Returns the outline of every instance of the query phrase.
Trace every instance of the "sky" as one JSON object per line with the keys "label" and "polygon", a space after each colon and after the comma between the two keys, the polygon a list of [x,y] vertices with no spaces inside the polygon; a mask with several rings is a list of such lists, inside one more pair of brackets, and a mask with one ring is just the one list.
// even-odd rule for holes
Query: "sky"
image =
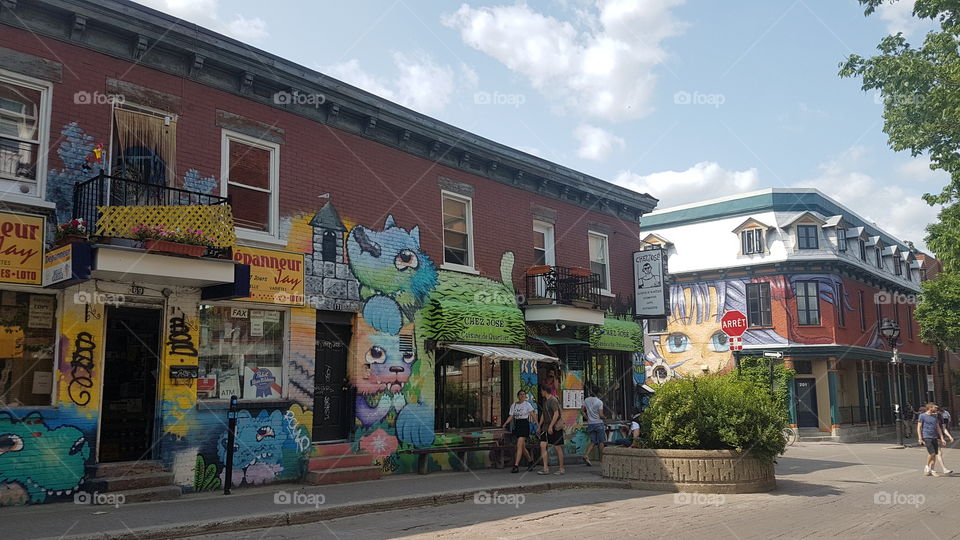
{"label": "sky", "polygon": [[868,18],[856,0],[756,0],[729,2],[710,0],[579,0],[466,2],[433,0],[272,1],[238,0],[140,0],[144,4],[201,25],[482,136],[660,199],[659,209],[769,187],[814,187],[896,236],[923,247],[924,227],[935,219],[937,210],[920,199],[924,193],[937,192],[950,180],[944,172],[930,170],[928,158],[890,150],[883,130],[882,97],[861,91],[859,80],[838,78],[838,66],[849,54],[872,55],[885,34],[901,32],[918,44],[931,26],[910,17],[913,0],[886,3]]}

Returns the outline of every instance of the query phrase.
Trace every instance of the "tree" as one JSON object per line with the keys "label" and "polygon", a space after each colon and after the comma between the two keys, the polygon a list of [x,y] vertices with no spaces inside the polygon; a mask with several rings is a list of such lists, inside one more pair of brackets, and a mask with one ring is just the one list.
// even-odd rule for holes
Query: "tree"
{"label": "tree", "polygon": [[788,409],[789,391],[789,382],[797,374],[794,370],[786,369],[782,361],[777,361],[763,357],[745,357],[740,359],[740,378],[749,382],[759,388],[769,392],[771,386],[770,379],[770,362],[773,362],[774,372],[773,383],[775,401],[785,415]]}
{"label": "tree", "polygon": [[922,284],[923,290],[923,301],[916,307],[915,316],[920,324],[920,336],[923,341],[934,344],[943,349],[960,349],[960,273],[954,272],[941,272],[936,279],[927,281]]}

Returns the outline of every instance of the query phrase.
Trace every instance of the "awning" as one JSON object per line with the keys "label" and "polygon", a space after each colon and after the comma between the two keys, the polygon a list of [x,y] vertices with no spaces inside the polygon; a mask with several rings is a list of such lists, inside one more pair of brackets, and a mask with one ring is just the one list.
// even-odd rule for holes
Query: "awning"
{"label": "awning", "polygon": [[548,336],[530,335],[529,337],[533,339],[549,345],[590,345],[590,343],[586,341],[571,338],[555,336]]}
{"label": "awning", "polygon": [[464,352],[492,360],[508,361],[525,360],[530,360],[542,362],[550,362],[559,363],[559,359],[557,358],[518,348],[513,348],[490,346],[458,344],[441,344],[442,348]]}

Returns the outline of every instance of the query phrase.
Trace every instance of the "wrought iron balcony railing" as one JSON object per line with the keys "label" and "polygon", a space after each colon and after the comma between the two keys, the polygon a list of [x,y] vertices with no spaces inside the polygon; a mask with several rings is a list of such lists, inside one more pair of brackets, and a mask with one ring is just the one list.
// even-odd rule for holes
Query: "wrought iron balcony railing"
{"label": "wrought iron balcony railing", "polygon": [[529,268],[526,275],[526,301],[527,305],[546,304],[560,304],[595,309],[600,308],[601,296],[601,280],[599,274],[593,273],[588,269],[579,267],[567,267],[543,265]]}
{"label": "wrought iron balcony railing", "polygon": [[87,222],[89,230],[95,235],[119,238],[132,238],[130,231],[135,225],[160,226],[173,229],[184,228],[203,230],[205,236],[212,238],[215,244],[209,251],[210,256],[229,256],[230,249],[235,243],[234,224],[228,198],[155,184],[146,183],[108,175],[102,172],[97,176],[75,185],[73,200],[74,217],[82,218]]}

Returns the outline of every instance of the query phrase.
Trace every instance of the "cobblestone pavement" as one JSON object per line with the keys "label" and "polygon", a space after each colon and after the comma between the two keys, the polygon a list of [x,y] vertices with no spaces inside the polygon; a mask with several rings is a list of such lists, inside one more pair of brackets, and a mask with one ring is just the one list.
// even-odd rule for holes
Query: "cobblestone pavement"
{"label": "cobblestone pavement", "polygon": [[[921,470],[926,455],[923,448],[890,449],[890,444],[864,443],[860,444],[806,443],[791,447],[777,463],[777,490],[766,494],[733,495],[680,494],[614,489],[566,490],[518,497],[491,493],[478,495],[481,500],[453,505],[399,510],[304,525],[210,536],[204,538],[283,539],[327,538],[331,539],[382,538],[579,538],[610,537],[742,539],[751,538],[960,538],[960,474],[949,477],[923,477]],[[960,469],[960,451],[946,449],[946,464]]]}

